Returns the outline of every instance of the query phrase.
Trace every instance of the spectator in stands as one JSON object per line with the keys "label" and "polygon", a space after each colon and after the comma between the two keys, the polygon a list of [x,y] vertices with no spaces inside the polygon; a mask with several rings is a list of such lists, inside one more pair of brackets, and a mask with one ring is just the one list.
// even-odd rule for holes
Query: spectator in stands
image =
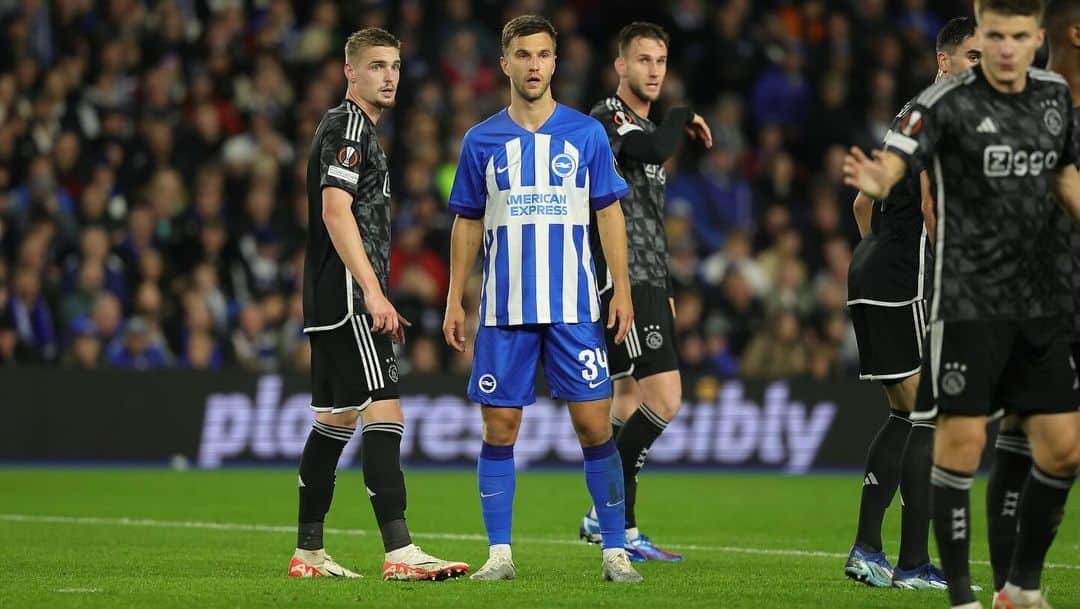
{"label": "spectator in stands", "polygon": [[276,370],[278,366],[278,352],[274,333],[266,327],[264,313],[261,307],[254,303],[249,303],[242,308],[239,315],[238,326],[232,335],[232,349],[236,362],[246,369],[263,372]]}
{"label": "spectator in stands", "polygon": [[752,247],[747,231],[732,231],[728,236],[722,249],[712,254],[702,261],[701,268],[702,279],[710,287],[720,286],[729,271],[737,269],[744,279],[748,282],[753,293],[764,293],[769,284],[769,279],[765,274],[756,260],[752,257]]}
{"label": "spectator in stands", "polygon": [[753,336],[757,334],[764,322],[764,306],[753,290],[739,268],[735,268],[728,271],[723,281],[721,293],[718,301],[715,305],[715,310],[726,322],[728,343],[732,352],[740,357]]}
{"label": "spectator in stands", "polygon": [[128,212],[127,231],[118,248],[118,252],[130,272],[137,267],[139,258],[145,250],[153,248],[157,245],[154,237],[155,225],[155,217],[150,207],[146,206],[137,206]]}
{"label": "spectator in stands", "polygon": [[727,235],[732,231],[749,229],[752,225],[754,216],[754,197],[749,185],[736,171],[737,156],[735,150],[714,145],[706,154],[696,171],[679,172],[669,184],[667,191],[669,213],[692,220],[693,236],[702,252],[714,252],[722,248]]}
{"label": "spectator in stands", "polygon": [[199,332],[188,335],[180,366],[194,370],[220,370],[224,364],[224,357],[220,348],[217,343],[208,332]]}
{"label": "spectator in stands", "polygon": [[93,325],[96,334],[104,345],[108,345],[120,337],[123,327],[123,314],[120,302],[115,295],[108,292],[99,292],[95,298],[90,316],[90,320]]}
{"label": "spectator in stands", "polygon": [[7,278],[7,268],[4,262],[0,258],[0,365],[14,365],[18,338],[15,332],[12,319],[9,313],[10,302]]}
{"label": "spectator in stands", "polygon": [[127,280],[123,261],[110,251],[109,237],[104,226],[91,224],[81,230],[78,253],[72,253],[66,258],[63,286],[65,290],[71,289],[78,283],[78,276],[86,264],[97,267],[101,270],[103,287],[122,299],[127,297]]}
{"label": "spectator in stands", "polygon": [[803,67],[803,59],[799,50],[794,44],[786,44],[781,51],[781,61],[760,76],[753,88],[751,111],[759,124],[776,124],[786,128],[799,126],[804,120],[807,114],[810,97],[810,86],[802,71]]}
{"label": "spectator in stands", "polygon": [[59,352],[59,343],[51,311],[41,292],[41,279],[37,270],[32,266],[25,264],[15,269],[11,294],[6,310],[7,324],[14,329],[17,341],[15,352],[29,361],[40,362],[51,362],[57,359]]}
{"label": "spectator in stands", "polygon": [[84,370],[92,370],[99,369],[102,364],[102,346],[92,323],[87,318],[81,318],[71,325],[73,338],[70,349],[65,353],[62,363],[66,367]]}
{"label": "spectator in stands", "polygon": [[60,321],[63,326],[72,326],[72,322],[77,319],[89,319],[95,299],[104,287],[104,276],[103,267],[90,261],[85,261],[79,269],[76,284],[65,293],[62,299]]}
{"label": "spectator in stands", "polygon": [[742,359],[741,373],[747,378],[768,380],[801,376],[808,371],[808,350],[801,336],[801,330],[798,317],[791,311],[779,310],[770,317],[766,329],[755,336],[747,347]]}
{"label": "spectator in stands", "polygon": [[121,369],[144,370],[169,367],[172,363],[172,358],[161,337],[146,320],[136,316],[131,318],[126,324],[121,336],[114,340],[107,350],[106,359],[111,367]]}
{"label": "spectator in stands", "polygon": [[798,230],[789,226],[781,231],[773,245],[759,254],[757,258],[757,262],[768,281],[769,288],[774,288],[779,284],[781,279],[780,275],[783,268],[788,265],[795,266],[798,274],[805,279],[807,272],[804,264],[800,258],[800,253],[802,246],[802,237]]}
{"label": "spectator in stands", "polygon": [[191,281],[192,287],[204,301],[209,309],[214,320],[214,327],[219,333],[223,333],[227,330],[229,317],[229,304],[218,283],[218,274],[215,268],[208,263],[204,262],[196,266],[191,275]]}

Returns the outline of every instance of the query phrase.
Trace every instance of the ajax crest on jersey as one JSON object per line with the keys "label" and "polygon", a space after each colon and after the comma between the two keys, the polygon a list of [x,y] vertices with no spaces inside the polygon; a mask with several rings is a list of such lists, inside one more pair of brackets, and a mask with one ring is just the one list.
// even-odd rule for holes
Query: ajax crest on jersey
{"label": "ajax crest on jersey", "polygon": [[1043,117],[1044,123],[1052,136],[1058,136],[1062,131],[1064,124],[1062,116],[1056,108],[1048,108],[1045,112]]}

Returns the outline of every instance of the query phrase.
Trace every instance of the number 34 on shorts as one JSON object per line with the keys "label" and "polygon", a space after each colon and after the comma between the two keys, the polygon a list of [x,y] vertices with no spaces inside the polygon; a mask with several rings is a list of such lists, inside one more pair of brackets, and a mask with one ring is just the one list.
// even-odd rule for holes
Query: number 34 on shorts
{"label": "number 34 on shorts", "polygon": [[603,329],[599,322],[569,324],[545,324],[503,327],[482,326],[477,333],[472,371],[468,387],[468,396],[472,400],[483,405],[517,407],[535,403],[535,366],[540,363],[553,398],[574,402],[590,401],[611,398],[612,392]]}

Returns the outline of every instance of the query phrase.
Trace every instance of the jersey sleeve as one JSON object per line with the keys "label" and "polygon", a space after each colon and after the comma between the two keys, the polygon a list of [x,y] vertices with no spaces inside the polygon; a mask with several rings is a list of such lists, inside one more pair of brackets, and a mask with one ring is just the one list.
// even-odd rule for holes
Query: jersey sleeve
{"label": "jersey sleeve", "polygon": [[454,177],[449,199],[449,210],[454,213],[465,218],[476,219],[483,217],[486,207],[486,190],[484,176],[484,170],[481,164],[480,155],[471,133],[467,133],[463,139],[457,167]]}
{"label": "jersey sleeve", "polygon": [[629,192],[629,187],[619,172],[611,146],[608,141],[605,130],[594,122],[593,135],[590,143],[587,167],[588,169],[591,207],[595,210],[603,209],[615,201],[626,196]]}
{"label": "jersey sleeve", "polygon": [[616,109],[606,103],[600,103],[590,112],[590,116],[599,121],[603,128],[613,154],[619,156],[625,136],[636,131],[643,132],[644,130],[641,126],[636,124],[628,113],[622,110]]}
{"label": "jersey sleeve", "polygon": [[945,103],[940,100],[931,106],[926,106],[917,102],[913,104],[904,115],[894,122],[894,127],[885,138],[885,150],[899,155],[908,166],[909,171],[917,174],[928,166],[940,139],[945,125]]}
{"label": "jersey sleeve", "polygon": [[321,137],[320,148],[320,187],[335,187],[344,190],[353,196],[357,195],[361,163],[361,148],[358,143],[348,140],[344,137],[344,126],[336,124],[338,122],[335,118],[335,122],[328,125]]}

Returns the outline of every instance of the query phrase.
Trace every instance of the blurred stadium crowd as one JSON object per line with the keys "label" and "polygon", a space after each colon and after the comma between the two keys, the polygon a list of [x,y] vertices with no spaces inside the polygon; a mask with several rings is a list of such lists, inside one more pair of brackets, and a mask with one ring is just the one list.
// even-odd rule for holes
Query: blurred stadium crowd
{"label": "blurred stadium crowd", "polygon": [[414,324],[401,356],[405,372],[469,371],[471,353],[452,355],[441,339],[451,217],[445,208],[463,132],[507,103],[506,82],[498,67],[499,31],[506,18],[529,11],[549,15],[560,34],[554,88],[556,100],[583,111],[615,89],[612,37],[634,18],[657,21],[673,35],[668,75],[660,107],[687,104],[709,120],[717,145],[706,153],[689,142],[667,166],[668,229],[683,369],[717,376],[842,378],[854,375],[856,351],[844,305],[847,266],[858,235],[850,210],[854,193],[841,184],[844,146],[879,143],[898,109],[935,77],[934,36],[946,19],[970,12],[970,2],[910,0],[666,0],[641,13],[599,0],[320,2],[277,0],[0,0],[0,254],[0,364],[91,367],[306,370],[309,359],[299,299],[306,217],[305,172],[310,141],[322,113],[344,97],[343,45],[346,34],[363,26],[384,26],[402,39],[403,70],[397,106],[378,123],[391,163],[395,210],[391,298]]}

